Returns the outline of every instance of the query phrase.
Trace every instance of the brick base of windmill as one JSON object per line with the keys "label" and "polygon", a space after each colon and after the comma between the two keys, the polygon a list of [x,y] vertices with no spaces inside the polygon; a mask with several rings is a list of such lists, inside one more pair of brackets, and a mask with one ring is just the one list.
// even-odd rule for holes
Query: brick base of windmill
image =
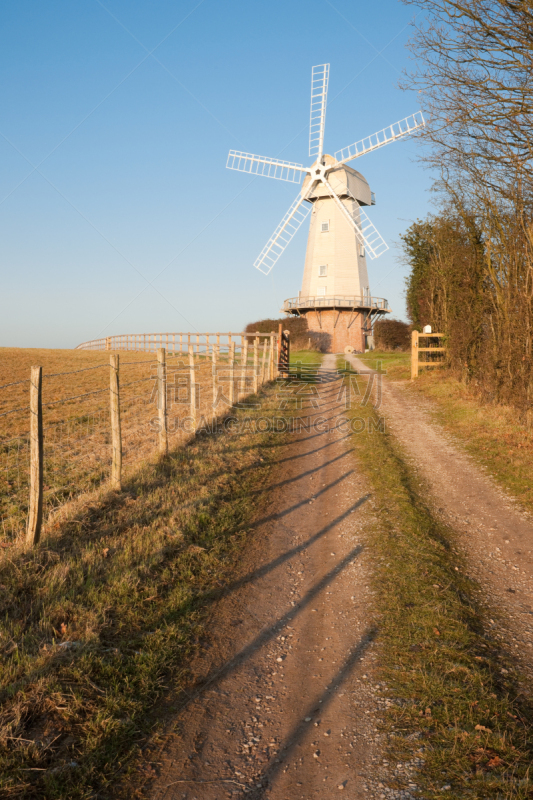
{"label": "brick base of windmill", "polygon": [[391,311],[386,300],[382,298],[346,296],[334,297],[319,296],[307,297],[298,296],[285,301],[281,310],[288,314],[304,317],[307,321],[309,332],[317,335],[323,350],[329,353],[355,352],[360,353],[373,348],[372,329],[375,320]]}

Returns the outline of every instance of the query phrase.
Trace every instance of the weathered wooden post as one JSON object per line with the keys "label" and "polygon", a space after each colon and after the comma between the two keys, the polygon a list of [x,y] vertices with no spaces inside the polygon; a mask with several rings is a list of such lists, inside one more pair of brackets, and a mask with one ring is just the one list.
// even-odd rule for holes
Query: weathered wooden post
{"label": "weathered wooden post", "polygon": [[235,342],[231,341],[230,345],[229,354],[229,398],[228,398],[230,407],[233,407],[235,400],[235,391],[234,393],[235,385],[234,369],[235,355]]}
{"label": "weathered wooden post", "polygon": [[43,468],[44,464],[43,451],[42,383],[42,366],[32,366],[30,384],[30,484],[29,509],[26,539],[26,544],[30,546],[36,545],[40,538],[43,510]]}
{"label": "weathered wooden post", "polygon": [[261,385],[265,384],[266,378],[267,354],[267,349],[268,343],[266,335],[263,339],[263,353],[262,357],[261,380]]}
{"label": "weathered wooden post", "polygon": [[269,363],[269,380],[272,381],[276,378],[275,365],[275,333],[271,331],[270,340]]}
{"label": "weathered wooden post", "polygon": [[168,454],[168,448],[167,411],[167,385],[166,362],[166,351],[164,347],[157,350],[157,364],[158,406],[159,430],[158,440],[159,452],[163,454]]}
{"label": "weathered wooden post", "polygon": [[112,450],[111,483],[112,487],[117,490],[121,490],[122,456],[122,445],[121,432],[120,409],[119,380],[119,355],[113,353],[110,357],[110,408],[112,439]]}
{"label": "weathered wooden post", "polygon": [[240,390],[237,394],[238,401],[242,395],[243,398],[246,394],[246,378],[248,355],[248,340],[246,336],[242,337],[241,335],[241,379],[240,383],[241,385]]}
{"label": "weathered wooden post", "polygon": [[212,378],[213,400],[213,409],[216,409],[217,401],[217,376],[218,348],[215,343],[212,350]]}
{"label": "weathered wooden post", "polygon": [[259,331],[254,340],[254,353],[253,357],[254,361],[253,389],[254,394],[257,394],[258,390],[259,380],[258,370],[259,366],[259,355],[258,351],[259,343],[259,337],[258,339]]}
{"label": "weathered wooden post", "polygon": [[411,356],[411,379],[418,377],[419,368],[418,365],[418,358],[419,336],[419,332],[415,330],[412,331]]}
{"label": "weathered wooden post", "polygon": [[192,419],[193,427],[193,431],[195,431],[197,426],[196,411],[196,383],[195,372],[194,349],[194,345],[189,344],[188,347],[189,367],[190,373],[190,416]]}

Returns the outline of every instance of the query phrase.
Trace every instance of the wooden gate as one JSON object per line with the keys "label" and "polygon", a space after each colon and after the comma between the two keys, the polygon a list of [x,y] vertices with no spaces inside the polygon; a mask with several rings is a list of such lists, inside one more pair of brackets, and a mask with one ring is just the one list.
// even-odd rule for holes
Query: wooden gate
{"label": "wooden gate", "polygon": [[282,331],[282,323],[279,324],[278,343],[278,375],[286,377],[289,375],[290,349],[290,335],[289,331]]}
{"label": "wooden gate", "polygon": [[[442,333],[420,333],[417,331],[412,331],[411,364],[411,380],[418,376],[420,368],[442,366],[445,362],[443,355],[438,359],[432,358],[432,354],[446,354],[446,347],[440,346],[440,340],[446,335]],[[420,348],[419,343],[420,339],[425,340],[426,346]],[[419,357],[420,352],[427,354],[421,360]]]}

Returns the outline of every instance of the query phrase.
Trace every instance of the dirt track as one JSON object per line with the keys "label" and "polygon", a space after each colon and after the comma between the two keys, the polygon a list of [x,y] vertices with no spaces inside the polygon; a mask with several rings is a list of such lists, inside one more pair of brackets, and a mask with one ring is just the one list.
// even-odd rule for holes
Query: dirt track
{"label": "dirt track", "polygon": [[[355,473],[348,439],[341,431],[307,431],[292,436],[290,444],[278,448],[268,503],[254,525],[256,543],[246,573],[220,605],[213,626],[212,646],[193,667],[198,679],[195,694],[173,722],[174,730],[158,760],[162,765],[150,793],[151,800],[212,800],[229,797],[268,798],[283,800],[337,797],[345,790],[350,798],[367,797],[361,775],[371,758],[375,731],[373,694],[369,685],[373,635],[360,528],[370,505],[364,483]],[[295,411],[296,415],[326,418],[333,427],[343,408],[337,402],[339,384],[333,355],[323,361],[320,408]]]}
{"label": "dirt track", "polygon": [[[523,668],[533,675],[533,525],[530,517],[521,511],[517,503],[503,492],[490,477],[465,451],[462,445],[431,420],[432,403],[409,391],[407,382],[390,383],[385,378],[383,382],[382,403],[379,413],[385,415],[387,427],[400,441],[407,457],[429,489],[428,499],[446,522],[459,533],[459,540],[469,556],[471,573],[485,590],[490,607],[499,610],[501,622],[510,632],[506,634]],[[356,369],[367,369],[359,359],[350,356],[350,361]]]}

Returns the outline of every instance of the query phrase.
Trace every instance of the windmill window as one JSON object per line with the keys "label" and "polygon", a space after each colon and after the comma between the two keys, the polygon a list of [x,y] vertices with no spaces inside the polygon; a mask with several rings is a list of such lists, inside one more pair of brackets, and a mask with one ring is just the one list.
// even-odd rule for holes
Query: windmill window
{"label": "windmill window", "polygon": [[323,296],[326,295],[327,286],[319,286],[317,289],[317,295]]}
{"label": "windmill window", "polygon": [[321,232],[329,232],[329,220],[327,221],[323,221],[321,224]]}
{"label": "windmill window", "polygon": [[320,265],[318,269],[319,269],[319,277],[326,277],[327,275],[327,265]]}
{"label": "windmill window", "polygon": [[360,256],[363,257],[365,256],[365,247],[362,245],[361,244],[359,249],[360,253]]}

